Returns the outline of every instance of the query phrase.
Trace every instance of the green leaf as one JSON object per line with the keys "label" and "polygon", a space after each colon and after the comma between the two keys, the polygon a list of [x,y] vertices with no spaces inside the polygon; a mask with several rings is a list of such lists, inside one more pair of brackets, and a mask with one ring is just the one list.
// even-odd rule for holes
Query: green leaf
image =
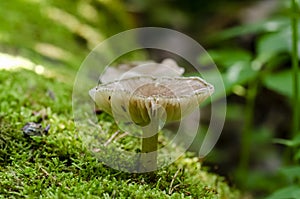
{"label": "green leaf", "polygon": [[290,147],[295,147],[300,146],[300,136],[297,136],[291,140],[285,139],[279,139],[281,138],[274,139],[274,142],[280,144]]}
{"label": "green leaf", "polygon": [[289,178],[289,181],[292,181],[296,179],[300,179],[300,166],[291,166],[287,167],[284,167],[279,170],[279,172],[283,174],[288,180]]}
{"label": "green leaf", "polygon": [[242,84],[246,83],[249,79],[253,78],[257,75],[258,71],[254,70],[251,66],[251,63],[246,61],[239,61],[241,62],[237,62],[229,68],[223,76],[224,84],[225,82],[226,91],[231,91],[232,87],[237,84]]}
{"label": "green leaf", "polygon": [[[283,28],[277,32],[272,33],[263,35],[258,41],[256,48],[257,53],[258,55],[258,59],[264,62],[268,61],[268,60],[272,59],[279,54],[284,53],[291,53],[292,49],[292,45],[291,36],[292,34],[290,30],[290,27],[285,27],[287,28]],[[299,25],[298,32],[298,36],[300,36],[300,23]],[[300,58],[300,52],[299,50],[298,55]],[[298,41],[298,45],[300,45],[300,41]]]}
{"label": "green leaf", "polygon": [[290,25],[289,24],[290,20],[289,19],[285,17],[286,18],[279,18],[258,22],[256,22],[251,24],[247,24],[240,26],[231,28],[224,31],[216,35],[215,35],[214,39],[221,40],[229,39],[232,38],[243,35],[252,34],[256,34],[264,32],[274,32],[278,31],[282,29],[286,29],[286,27]]}
{"label": "green leaf", "polygon": [[[266,75],[263,80],[264,85],[269,89],[278,92],[278,93],[286,96],[291,97],[293,96],[293,91],[292,72],[291,70],[287,70],[279,73]],[[298,86],[299,90],[299,94],[300,92],[300,81]],[[298,74],[299,76],[300,79],[300,74]]]}
{"label": "green leaf", "polygon": [[260,38],[257,45],[257,49],[258,59],[263,61],[264,62],[268,61],[270,59],[274,56],[284,52],[289,52],[291,47],[290,42],[291,33],[288,31],[284,30],[279,32],[274,33],[265,35]]}
{"label": "green leaf", "polygon": [[[219,65],[227,67],[234,65],[236,62],[240,61],[244,61],[249,62],[251,59],[251,55],[249,52],[242,49],[223,49],[219,50],[212,50],[207,52],[209,53],[205,55],[209,55],[217,65]],[[204,62],[205,64],[205,60],[207,60],[205,57],[200,57],[200,62],[202,63]],[[209,59],[208,59],[209,62],[211,60]]]}
{"label": "green leaf", "polygon": [[299,198],[300,192],[300,187],[296,185],[292,185],[294,186],[289,186],[278,190],[273,193],[273,194],[266,198],[269,199],[295,199]]}

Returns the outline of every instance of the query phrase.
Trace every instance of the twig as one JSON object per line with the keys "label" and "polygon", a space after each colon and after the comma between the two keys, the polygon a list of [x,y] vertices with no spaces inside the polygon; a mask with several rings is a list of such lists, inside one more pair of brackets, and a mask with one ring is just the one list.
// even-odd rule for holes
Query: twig
{"label": "twig", "polygon": [[130,134],[127,132],[125,132],[115,138],[115,142],[116,141]]}
{"label": "twig", "polygon": [[112,142],[115,137],[121,132],[119,130],[115,132],[104,144],[105,147]]}
{"label": "twig", "polygon": [[48,178],[49,174],[45,169],[41,168],[41,170]]}
{"label": "twig", "polygon": [[175,188],[179,186],[180,185],[177,185],[173,187],[173,184],[176,178],[181,170],[181,168],[179,168],[174,175],[171,181],[168,193],[170,194],[168,195],[171,195]]}

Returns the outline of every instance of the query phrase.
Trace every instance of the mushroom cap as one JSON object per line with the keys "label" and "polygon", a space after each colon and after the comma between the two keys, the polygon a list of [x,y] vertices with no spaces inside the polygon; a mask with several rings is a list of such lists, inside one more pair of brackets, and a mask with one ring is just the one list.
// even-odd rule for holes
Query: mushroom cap
{"label": "mushroom cap", "polygon": [[178,66],[176,62],[172,59],[169,58],[165,59],[160,63],[158,63],[151,61],[141,61],[133,62],[125,64],[118,65],[117,67],[112,66],[108,67],[105,71],[101,76],[99,80],[103,83],[106,83],[118,80],[135,76],[165,76],[166,73],[168,77],[169,76],[181,76],[184,72],[184,68]]}
{"label": "mushroom cap", "polygon": [[165,121],[174,121],[179,120],[190,113],[202,103],[207,98],[214,92],[214,87],[199,77],[164,77],[142,76],[135,76],[125,79],[121,79],[121,80],[99,85],[89,91],[90,95],[98,107],[120,120],[127,121],[131,121],[140,126],[145,126],[149,124],[151,120],[156,119],[153,117],[161,117],[165,116]]}

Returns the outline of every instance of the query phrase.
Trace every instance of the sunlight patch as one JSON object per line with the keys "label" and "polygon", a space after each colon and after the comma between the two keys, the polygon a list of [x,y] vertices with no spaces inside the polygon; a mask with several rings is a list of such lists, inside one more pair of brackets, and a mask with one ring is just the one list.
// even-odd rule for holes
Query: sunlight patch
{"label": "sunlight patch", "polygon": [[94,48],[97,44],[103,40],[103,38],[100,33],[90,26],[83,23],[74,16],[71,14],[63,10],[54,7],[50,7],[45,10],[45,13],[46,11],[48,17],[51,19],[64,26],[72,32],[77,34],[79,35],[88,41],[89,45],[90,48]]}
{"label": "sunlight patch", "polygon": [[0,53],[0,70],[4,70],[13,71],[23,69],[29,70],[34,72],[39,75],[42,75],[48,77],[52,77],[56,75],[53,72],[46,70],[44,66],[40,65],[37,65],[28,59],[25,58],[20,56],[13,56],[8,54],[2,53]]}
{"label": "sunlight patch", "polygon": [[36,51],[45,56],[55,59],[62,60],[66,60],[70,59],[71,55],[70,53],[69,53],[65,50],[61,48],[48,43],[37,43],[34,48]]}

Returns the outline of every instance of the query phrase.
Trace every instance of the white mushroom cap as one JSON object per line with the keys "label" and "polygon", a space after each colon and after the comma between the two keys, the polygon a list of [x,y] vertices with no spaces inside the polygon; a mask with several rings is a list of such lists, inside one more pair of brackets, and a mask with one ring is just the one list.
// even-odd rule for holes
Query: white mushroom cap
{"label": "white mushroom cap", "polygon": [[214,92],[214,87],[199,77],[164,77],[142,76],[135,76],[100,85],[90,90],[89,94],[95,102],[99,108],[112,115],[119,118],[130,119],[136,124],[142,126],[149,124],[153,117],[162,117],[162,113],[156,114],[157,110],[162,108],[166,114],[165,116],[166,121],[170,121],[179,120],[190,113],[202,103],[207,98]]}
{"label": "white mushroom cap", "polygon": [[169,59],[165,59],[160,63],[156,63],[152,61],[134,62],[133,62],[129,64],[122,64],[117,67],[113,67],[113,66],[107,68],[105,72],[101,75],[100,80],[101,83],[106,83],[115,81],[121,79],[128,78],[136,76],[157,76],[155,77],[162,76],[181,76],[184,72],[184,68],[178,66],[176,62],[172,59],[167,58]]}

